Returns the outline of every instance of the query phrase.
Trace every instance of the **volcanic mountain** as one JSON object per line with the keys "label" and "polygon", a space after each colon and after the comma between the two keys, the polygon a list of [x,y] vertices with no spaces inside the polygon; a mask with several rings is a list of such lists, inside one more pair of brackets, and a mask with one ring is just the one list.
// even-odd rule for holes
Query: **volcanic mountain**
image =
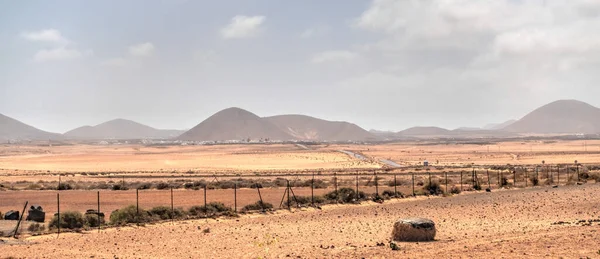
{"label": "volcanic mountain", "polygon": [[494,123],[488,124],[483,127],[483,129],[488,130],[500,130],[507,127],[517,121],[518,120],[509,120],[502,123]]}
{"label": "volcanic mountain", "polygon": [[255,140],[263,139],[278,140],[291,140],[295,138],[288,134],[266,119],[264,119],[252,113],[242,109],[233,107],[218,112],[183,134],[177,138],[178,140],[197,141],[215,141],[238,140],[244,140],[248,139]]}
{"label": "volcanic mountain", "polygon": [[377,137],[369,132],[354,124],[341,121],[329,121],[303,115],[279,115],[277,116],[267,117],[263,118],[274,124],[281,130],[299,140],[314,141],[358,141],[375,140]]}
{"label": "volcanic mountain", "polygon": [[578,133],[591,134],[600,133],[600,109],[583,102],[575,100],[559,100],[543,106],[531,112],[521,119],[503,129],[510,132],[527,133],[542,133],[546,134],[555,133],[569,133],[573,134]]}
{"label": "volcanic mountain", "polygon": [[0,140],[51,140],[62,139],[62,135],[43,131],[23,123],[19,121],[4,115],[0,114]]}
{"label": "volcanic mountain", "polygon": [[94,126],[83,126],[64,133],[64,137],[71,139],[99,140],[102,139],[163,139],[177,137],[184,131],[172,130],[159,130],[130,120],[120,119],[116,119]]}

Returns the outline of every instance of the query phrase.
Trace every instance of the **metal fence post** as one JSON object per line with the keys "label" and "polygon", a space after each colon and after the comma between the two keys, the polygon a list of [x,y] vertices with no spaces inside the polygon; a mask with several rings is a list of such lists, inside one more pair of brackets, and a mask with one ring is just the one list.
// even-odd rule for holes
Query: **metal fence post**
{"label": "metal fence post", "polygon": [[415,186],[415,176],[413,172],[412,175],[412,191],[413,197],[416,197]]}
{"label": "metal fence post", "polygon": [[100,193],[101,192],[97,191],[97,208],[98,224],[98,231],[99,233],[101,229],[101,225],[100,210]]}
{"label": "metal fence post", "polygon": [[57,235],[60,235],[60,225],[61,221],[60,212],[60,200],[59,193],[57,193],[57,210],[58,222],[57,227],[58,225],[58,231]]}
{"label": "metal fence post", "polygon": [[174,216],[175,218],[174,209],[173,192],[173,187],[170,188],[171,205],[171,220],[173,223]]}
{"label": "metal fence post", "polygon": [[234,183],[234,212],[237,213],[237,183]]}
{"label": "metal fence post", "polygon": [[398,197],[397,188],[397,183],[396,174],[394,174],[394,196],[397,197]]}

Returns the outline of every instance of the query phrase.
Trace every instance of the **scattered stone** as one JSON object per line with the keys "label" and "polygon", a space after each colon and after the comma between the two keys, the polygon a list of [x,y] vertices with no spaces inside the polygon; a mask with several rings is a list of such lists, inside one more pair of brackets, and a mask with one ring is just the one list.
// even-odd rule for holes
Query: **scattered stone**
{"label": "scattered stone", "polygon": [[405,219],[401,219],[394,223],[392,234],[392,240],[397,241],[413,242],[426,241],[433,241],[435,237],[436,233],[435,223],[432,220],[423,218],[409,218]]}

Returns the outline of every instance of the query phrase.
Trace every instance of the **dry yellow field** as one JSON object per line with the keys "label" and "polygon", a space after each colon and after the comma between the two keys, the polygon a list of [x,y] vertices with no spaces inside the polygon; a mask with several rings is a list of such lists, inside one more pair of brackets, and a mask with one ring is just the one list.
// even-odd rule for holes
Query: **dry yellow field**
{"label": "dry yellow field", "polygon": [[[254,145],[179,146],[154,147],[138,145],[120,145],[102,146],[92,145],[38,146],[26,146],[4,145],[0,146],[0,169],[2,174],[12,174],[25,171],[43,173],[48,172],[162,172],[166,173],[191,171],[198,172],[234,172],[239,173],[299,171],[303,170],[360,169],[382,168],[386,165],[380,159],[388,159],[404,166],[416,166],[426,159],[433,165],[445,166],[484,165],[523,165],[540,164],[543,159],[548,164],[572,164],[576,160],[584,164],[600,164],[600,140],[577,141],[539,141],[505,142],[486,144],[447,144],[416,142],[370,145],[313,145],[307,150],[292,144]],[[369,158],[364,161],[340,152],[340,149],[359,153]]]}

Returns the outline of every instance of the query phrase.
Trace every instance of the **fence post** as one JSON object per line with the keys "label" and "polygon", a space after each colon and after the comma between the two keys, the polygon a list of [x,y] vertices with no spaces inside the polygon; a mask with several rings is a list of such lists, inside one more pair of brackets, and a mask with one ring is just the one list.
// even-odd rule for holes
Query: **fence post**
{"label": "fence post", "polygon": [[394,174],[394,196],[397,197],[398,197],[397,192],[397,185],[396,174]]}
{"label": "fence post", "polygon": [[314,187],[315,175],[313,171],[312,175],[311,188],[311,204],[314,208]]}
{"label": "fence post", "polygon": [[462,193],[463,190],[463,172],[461,169],[460,176],[460,187]]}
{"label": "fence post", "polygon": [[260,191],[260,185],[257,185],[257,190],[259,195],[260,203],[262,211],[263,212],[265,212],[265,210],[262,197]]}
{"label": "fence post", "polygon": [[356,174],[356,192],[355,196],[357,203],[360,199],[359,192],[359,180],[358,171]]}
{"label": "fence post", "polygon": [[415,188],[415,176],[413,171],[412,176],[412,191],[413,197],[416,197]]}
{"label": "fence post", "polygon": [[237,213],[237,183],[234,183],[234,212]]}
{"label": "fence post", "polygon": [[60,235],[60,225],[61,221],[60,212],[60,200],[59,193],[57,193],[57,207],[58,223],[58,229],[57,236]]}
{"label": "fence post", "polygon": [[291,211],[290,193],[290,184],[288,179],[287,182],[287,201],[288,209]]}
{"label": "fence post", "polygon": [[99,233],[101,229],[101,225],[100,210],[100,193],[101,192],[97,191],[97,208],[98,224],[98,231]]}
{"label": "fence post", "polygon": [[557,185],[560,185],[560,168],[558,164],[557,167]]}
{"label": "fence post", "polygon": [[445,172],[445,184],[446,194],[450,193],[448,191],[448,174],[449,173]]}
{"label": "fence post", "polygon": [[174,209],[173,194],[173,187],[170,188],[171,202],[171,221],[173,222],[175,214],[174,213]]}
{"label": "fence post", "polygon": [[579,165],[578,163],[577,165],[577,182],[581,181],[580,180]]}
{"label": "fence post", "polygon": [[528,174],[528,170],[526,167],[524,170],[524,177],[525,187],[528,187],[528,181],[529,179]]}
{"label": "fence post", "polygon": [[378,186],[378,179],[377,172],[374,172],[375,181],[376,193],[376,198],[379,197]]}
{"label": "fence post", "polygon": [[334,185],[336,196],[336,203],[339,199],[339,196],[337,182],[337,176],[335,172],[334,173]]}
{"label": "fence post", "polygon": [[491,190],[491,184],[490,180],[489,169],[486,169],[487,178],[488,182],[488,189]]}
{"label": "fence post", "polygon": [[501,170],[500,168],[497,173],[497,177],[498,187],[499,190],[501,187],[500,182],[501,180],[500,181],[501,172],[500,174]]}
{"label": "fence post", "polygon": [[139,224],[139,188],[136,188],[136,223]]}
{"label": "fence post", "polygon": [[514,171],[513,179],[513,183],[515,188],[517,187],[517,176],[516,178],[517,172],[517,168],[515,168]]}
{"label": "fence post", "polygon": [[[26,210],[28,203],[28,201],[26,201],[26,202],[23,209],[17,224],[13,234],[13,238],[16,238],[18,230],[19,230],[20,224],[23,218],[25,210]],[[59,219],[59,226],[60,224],[60,217]]]}

